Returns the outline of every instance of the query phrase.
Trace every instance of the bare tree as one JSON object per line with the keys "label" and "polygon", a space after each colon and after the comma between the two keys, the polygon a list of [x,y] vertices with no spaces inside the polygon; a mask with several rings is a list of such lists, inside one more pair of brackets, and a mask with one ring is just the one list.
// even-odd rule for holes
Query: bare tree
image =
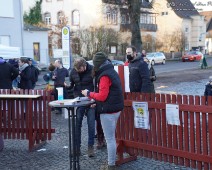
{"label": "bare tree", "polygon": [[130,18],[131,26],[131,32],[132,36],[131,41],[131,45],[135,46],[139,52],[141,52],[142,44],[140,28],[140,7],[141,5],[140,0],[102,0],[102,2],[107,4],[111,4],[120,5],[118,6],[122,7],[124,6],[128,8],[128,10]]}
{"label": "bare tree", "polygon": [[108,47],[111,43],[118,44],[119,38],[119,34],[115,30],[108,28],[106,28],[102,26],[103,27],[92,27],[85,29],[83,29],[79,30],[77,34],[80,41],[81,50],[81,54],[89,59],[92,59],[93,55],[98,51],[102,51],[106,53],[108,53]]}

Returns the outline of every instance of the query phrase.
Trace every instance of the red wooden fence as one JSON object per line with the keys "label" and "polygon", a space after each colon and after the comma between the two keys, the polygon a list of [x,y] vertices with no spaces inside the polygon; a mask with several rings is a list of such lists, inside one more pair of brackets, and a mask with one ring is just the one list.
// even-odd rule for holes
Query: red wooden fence
{"label": "red wooden fence", "polygon": [[[118,145],[117,151],[119,158],[116,164],[121,164],[130,161],[135,160],[137,156],[152,158],[156,160],[163,161],[193,168],[202,169],[212,169],[212,99],[210,96],[206,105],[206,98],[202,96],[172,95],[168,94],[151,94],[153,95],[137,93],[125,93],[125,106],[117,125],[116,137]],[[150,120],[150,130],[135,128],[134,125],[134,112],[132,108],[132,101],[147,101],[148,103]],[[166,104],[179,104],[179,110],[180,126],[166,124]],[[129,153],[129,157],[124,158],[123,154],[124,152]]]}
{"label": "red wooden fence", "polygon": [[0,98],[0,135],[5,139],[25,139],[29,140],[29,149],[30,151],[34,149],[40,145],[46,142],[47,139],[51,141],[51,134],[55,132],[55,129],[52,129],[51,124],[51,110],[48,104],[52,98],[50,92],[41,90],[19,90],[16,91],[12,90],[0,90],[0,94],[12,94],[16,95],[20,94],[27,95],[41,95],[40,97],[36,98]]}

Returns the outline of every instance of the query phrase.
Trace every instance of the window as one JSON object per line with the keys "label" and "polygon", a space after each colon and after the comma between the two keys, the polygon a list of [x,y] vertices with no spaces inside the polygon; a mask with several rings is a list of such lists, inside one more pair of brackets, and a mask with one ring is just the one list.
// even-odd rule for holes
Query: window
{"label": "window", "polygon": [[50,25],[51,23],[51,17],[50,12],[49,14],[48,12],[44,14],[44,21],[46,25]]}
{"label": "window", "polygon": [[113,25],[117,24],[117,9],[114,8],[114,9],[109,8],[111,7],[107,7],[106,12],[106,20],[107,24],[115,24]]}
{"label": "window", "polygon": [[112,24],[117,24],[117,11],[115,10],[112,11],[112,17],[111,15],[112,19]]}
{"label": "window", "polygon": [[122,15],[121,18],[121,24],[126,24],[126,15]]}
{"label": "window", "polygon": [[161,14],[162,16],[167,15],[168,15],[168,12],[162,12]]}
{"label": "window", "polygon": [[111,14],[112,13],[108,12],[106,13],[107,23],[107,24],[111,24]]}
{"label": "window", "polygon": [[72,25],[75,26],[79,26],[80,24],[80,15],[79,10],[74,10],[72,13]]}
{"label": "window", "polygon": [[46,0],[46,2],[52,2],[52,0]]}
{"label": "window", "polygon": [[16,8],[15,5],[15,1],[11,0],[7,0],[7,1],[0,0],[0,17],[14,17],[14,10],[15,12],[14,8]]}
{"label": "window", "polygon": [[185,29],[186,34],[187,33],[189,32],[189,28],[187,26]]}
{"label": "window", "polygon": [[36,42],[34,43],[33,44],[33,52],[34,60],[39,61],[40,61],[40,43]]}
{"label": "window", "polygon": [[59,11],[57,15],[57,22],[58,24],[62,24],[64,21],[64,13],[61,11]]}

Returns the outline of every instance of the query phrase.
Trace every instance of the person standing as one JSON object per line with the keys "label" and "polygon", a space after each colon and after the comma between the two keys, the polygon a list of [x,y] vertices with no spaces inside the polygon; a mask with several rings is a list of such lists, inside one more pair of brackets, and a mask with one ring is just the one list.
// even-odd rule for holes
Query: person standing
{"label": "person standing", "polygon": [[0,89],[13,89],[12,84],[12,82],[18,75],[19,74],[18,69],[13,66],[5,61],[3,58],[0,58],[0,71],[1,69],[0,74]]}
{"label": "person standing", "polygon": [[[73,89],[74,97],[84,97],[81,93],[82,90],[87,89],[92,92],[94,89],[93,79],[92,74],[93,66],[92,66],[86,62],[84,58],[80,57],[81,58],[76,58],[74,62],[74,67],[71,71],[70,76],[70,89],[74,88]],[[95,108],[88,106],[84,106],[82,107],[78,107],[77,110],[77,123],[78,137],[79,153],[80,155],[81,139],[81,130],[83,118],[86,114],[87,119],[88,129],[88,156],[93,158],[94,154],[94,146],[95,126]]]}
{"label": "person standing", "polygon": [[106,54],[102,52],[97,52],[94,57],[93,59],[95,78],[95,83],[96,87],[98,87],[95,92],[92,92],[87,89],[83,90],[82,89],[82,94],[91,98],[95,100],[96,102],[96,110],[99,115],[100,113],[100,116],[101,122],[105,137],[107,145],[108,158],[108,162],[107,169],[110,170],[116,169],[115,165],[116,157],[116,145],[115,134],[116,124],[122,110],[123,110],[124,106],[124,101],[121,83],[118,73],[114,70],[114,68],[112,64],[107,58]]}
{"label": "person standing", "polygon": [[[58,92],[56,88],[62,87],[63,89],[63,98],[65,99],[67,98],[67,94],[66,87],[67,85],[65,81],[65,78],[69,76],[68,70],[67,69],[63,67],[62,61],[58,59],[59,60],[55,60],[54,67],[55,65],[55,69],[52,75],[52,79],[54,82],[54,96],[55,100],[58,100]],[[60,108],[55,108],[55,111],[53,112],[61,114],[62,113],[62,109]]]}
{"label": "person standing", "polygon": [[28,63],[28,59],[26,58],[20,58],[18,63],[19,65],[19,71],[20,81],[18,87],[21,89],[31,89],[33,88],[31,78],[31,69]]}
{"label": "person standing", "polygon": [[136,48],[133,46],[128,46],[126,50],[127,59],[129,62],[129,82],[130,92],[137,92],[150,93],[151,91],[151,87],[150,76],[148,66],[141,56],[137,55]]}
{"label": "person standing", "polygon": [[32,58],[28,58],[29,65],[31,69],[31,77],[32,85],[32,89],[34,89],[36,85],[37,80],[38,82],[39,71],[37,67],[36,69],[36,67],[32,65]]}
{"label": "person standing", "polygon": [[141,56],[142,58],[146,57],[146,51],[144,50],[142,50]]}

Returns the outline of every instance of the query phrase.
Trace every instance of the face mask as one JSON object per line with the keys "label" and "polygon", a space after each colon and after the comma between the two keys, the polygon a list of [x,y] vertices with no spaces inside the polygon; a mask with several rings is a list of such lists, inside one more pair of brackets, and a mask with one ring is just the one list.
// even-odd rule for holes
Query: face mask
{"label": "face mask", "polygon": [[133,58],[132,55],[127,55],[127,59],[130,61],[134,59]]}

